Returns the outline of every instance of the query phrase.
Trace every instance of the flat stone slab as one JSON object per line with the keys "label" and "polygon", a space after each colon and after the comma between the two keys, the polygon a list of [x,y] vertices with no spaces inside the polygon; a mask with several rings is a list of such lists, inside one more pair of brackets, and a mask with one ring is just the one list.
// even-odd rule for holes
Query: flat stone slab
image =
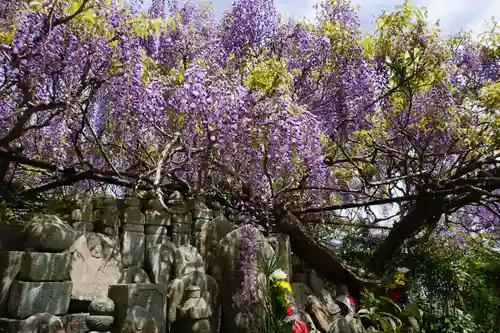
{"label": "flat stone slab", "polygon": [[72,297],[76,299],[85,300],[92,300],[99,297],[107,296],[109,286],[117,283],[122,273],[122,262],[119,247],[113,240],[103,234],[95,233],[86,233],[75,242],[70,250],[72,254],[72,260],[71,279],[74,284],[72,292]]}
{"label": "flat stone slab", "polygon": [[33,281],[37,282],[44,281],[51,281],[55,282],[60,281],[67,281],[71,280],[70,276],[72,257],[69,252],[60,253],[26,252],[23,256],[21,267],[19,271],[18,279],[25,281]]}
{"label": "flat stone slab", "polygon": [[115,305],[115,325],[117,332],[121,332],[121,329],[124,327],[127,315],[130,309],[136,306],[142,307],[151,313],[155,320],[158,326],[158,333],[166,333],[167,329],[166,325],[167,321],[166,315],[167,311],[167,284],[116,284],[109,287],[108,297],[114,301]]}
{"label": "flat stone slab", "polygon": [[38,313],[50,313],[54,315],[65,315],[68,311],[72,287],[72,281],[60,282],[28,282],[15,280],[12,284],[9,296],[8,307],[8,312],[11,317],[23,319]]}

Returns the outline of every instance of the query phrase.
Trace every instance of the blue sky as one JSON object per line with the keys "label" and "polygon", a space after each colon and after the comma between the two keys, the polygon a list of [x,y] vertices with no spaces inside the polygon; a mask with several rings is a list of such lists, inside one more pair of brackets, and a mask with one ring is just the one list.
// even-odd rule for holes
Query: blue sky
{"label": "blue sky", "polygon": [[[500,20],[500,0],[412,0],[413,5],[426,6],[428,10],[429,21],[433,23],[439,19],[441,28],[444,34],[454,33],[458,31],[462,28],[466,29],[470,29],[477,33],[484,30],[486,21],[489,21],[493,15]],[[371,22],[376,15],[380,13],[383,9],[391,10],[394,6],[403,2],[403,0],[351,0],[352,4],[360,6],[359,13],[363,29],[372,30]],[[313,19],[314,15],[313,4],[319,0],[275,0],[277,8],[284,14],[297,19],[304,18]],[[232,0],[211,0],[218,17],[227,9],[231,7]],[[210,2],[210,0],[197,0],[204,3]],[[152,0],[144,0],[148,2]]]}

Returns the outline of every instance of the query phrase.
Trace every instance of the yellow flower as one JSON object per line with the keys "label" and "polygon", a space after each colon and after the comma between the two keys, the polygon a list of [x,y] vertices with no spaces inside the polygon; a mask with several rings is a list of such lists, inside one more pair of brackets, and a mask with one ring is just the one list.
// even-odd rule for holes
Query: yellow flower
{"label": "yellow flower", "polygon": [[284,281],[277,281],[276,284],[276,286],[289,292],[291,292],[291,286],[288,282]]}

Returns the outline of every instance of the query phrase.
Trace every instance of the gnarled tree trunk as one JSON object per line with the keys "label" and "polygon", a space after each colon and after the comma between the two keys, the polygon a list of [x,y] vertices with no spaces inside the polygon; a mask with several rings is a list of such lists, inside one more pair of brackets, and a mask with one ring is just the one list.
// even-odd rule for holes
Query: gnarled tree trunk
{"label": "gnarled tree trunk", "polygon": [[289,235],[293,253],[308,263],[308,265],[324,278],[333,283],[346,285],[352,295],[358,295],[363,287],[370,289],[378,285],[381,282],[373,278],[364,278],[357,273],[355,268],[348,266],[329,249],[317,241],[307,230],[300,220],[292,214],[281,207],[276,207],[276,217],[278,218],[280,231]]}

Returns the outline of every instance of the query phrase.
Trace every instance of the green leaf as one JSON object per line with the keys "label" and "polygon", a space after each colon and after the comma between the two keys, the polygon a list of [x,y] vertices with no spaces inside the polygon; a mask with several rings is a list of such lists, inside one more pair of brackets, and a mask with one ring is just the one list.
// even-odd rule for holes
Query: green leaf
{"label": "green leaf", "polygon": [[422,318],[420,310],[417,305],[418,304],[413,303],[407,307],[404,312],[406,314],[409,316],[414,317],[420,322],[422,321]]}
{"label": "green leaf", "polygon": [[380,317],[379,322],[381,326],[384,331],[393,332],[393,329],[391,324],[390,323],[390,322],[383,318],[381,318]]}
{"label": "green leaf", "polygon": [[411,326],[417,330],[417,331],[420,330],[420,327],[418,322],[416,318],[414,317],[408,317],[408,321],[409,321]]}
{"label": "green leaf", "polygon": [[402,312],[402,309],[391,299],[387,297],[383,296],[381,296],[380,299],[381,299],[392,305],[396,308],[398,312]]}

